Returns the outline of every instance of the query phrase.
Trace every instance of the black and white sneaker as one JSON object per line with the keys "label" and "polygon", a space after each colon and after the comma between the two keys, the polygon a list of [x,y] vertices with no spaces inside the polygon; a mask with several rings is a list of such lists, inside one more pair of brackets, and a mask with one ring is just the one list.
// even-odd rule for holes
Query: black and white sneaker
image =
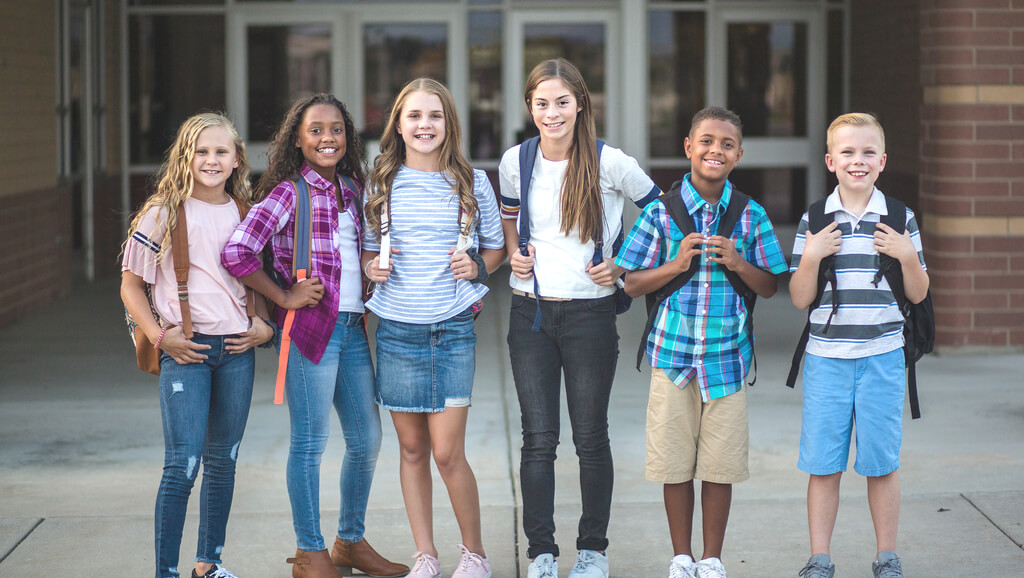
{"label": "black and white sneaker", "polygon": [[194,568],[192,571],[192,578],[238,578],[238,577],[226,569],[215,564],[203,575],[198,575]]}

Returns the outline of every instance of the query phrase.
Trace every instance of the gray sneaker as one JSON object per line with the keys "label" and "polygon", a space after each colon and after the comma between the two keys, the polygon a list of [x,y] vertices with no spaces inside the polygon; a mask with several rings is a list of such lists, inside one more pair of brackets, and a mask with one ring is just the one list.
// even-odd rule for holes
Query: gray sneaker
{"label": "gray sneaker", "polygon": [[894,552],[888,551],[878,552],[877,561],[873,562],[872,569],[874,578],[903,578],[903,574],[900,560]]}
{"label": "gray sneaker", "polygon": [[835,571],[835,565],[831,562],[830,557],[826,554],[816,554],[811,556],[804,568],[798,573],[798,577],[811,578],[833,578]]}

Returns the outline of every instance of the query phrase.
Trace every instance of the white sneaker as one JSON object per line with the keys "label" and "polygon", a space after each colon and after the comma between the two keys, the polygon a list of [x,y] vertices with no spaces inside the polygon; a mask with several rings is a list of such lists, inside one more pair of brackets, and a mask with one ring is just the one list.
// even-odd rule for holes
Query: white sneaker
{"label": "white sneaker", "polygon": [[671,562],[669,570],[669,578],[696,578],[696,568],[693,560],[689,555],[681,554],[674,557]]}
{"label": "white sneaker", "polygon": [[528,567],[528,574],[527,578],[558,578],[558,564],[553,555],[549,553],[538,555]]}
{"label": "white sneaker", "polygon": [[608,578],[609,570],[608,555],[592,550],[581,550],[578,554],[576,562],[569,574],[567,578]]}
{"label": "white sneaker", "polygon": [[697,578],[726,578],[726,571],[720,559],[715,557],[709,557],[695,564],[695,574]]}

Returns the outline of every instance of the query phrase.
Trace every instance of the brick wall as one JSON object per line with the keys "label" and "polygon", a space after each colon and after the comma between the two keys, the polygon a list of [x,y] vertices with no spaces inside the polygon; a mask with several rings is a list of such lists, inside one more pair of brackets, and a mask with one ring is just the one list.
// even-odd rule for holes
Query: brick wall
{"label": "brick wall", "polygon": [[923,87],[923,103],[920,119],[921,141],[920,189],[923,227],[938,326],[937,346],[946,349],[1024,350],[1024,0],[921,0],[921,79]]}

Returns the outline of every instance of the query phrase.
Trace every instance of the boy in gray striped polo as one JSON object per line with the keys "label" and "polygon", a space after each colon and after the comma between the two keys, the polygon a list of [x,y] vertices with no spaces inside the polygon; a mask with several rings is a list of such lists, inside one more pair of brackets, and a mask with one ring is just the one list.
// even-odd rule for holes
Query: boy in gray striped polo
{"label": "boy in gray striped polo", "polygon": [[[903,317],[885,278],[875,286],[872,282],[879,265],[879,254],[886,254],[900,261],[907,300],[916,304],[925,298],[929,283],[923,258],[918,227],[912,211],[907,208],[905,232],[901,235],[879,220],[888,212],[884,195],[874,185],[886,162],[884,132],[874,115],[855,113],[838,116],[828,128],[826,165],[840,183],[825,202],[825,214],[834,220],[816,234],[808,229],[808,213],[803,214],[794,246],[790,286],[791,300],[800,309],[812,307],[803,378],[803,416],[798,468],[808,473],[808,520],[812,557],[798,575],[807,578],[832,578],[836,569],[830,558],[830,542],[838,512],[840,479],[847,465],[854,422],[858,438],[854,470],[867,478],[867,496],[876,534],[877,554],[872,566],[874,577],[893,578],[903,577],[900,561],[895,554],[900,498],[898,473],[904,399],[905,371],[903,347]],[[835,255],[836,288],[827,283],[818,303],[819,263],[829,255]],[[836,292],[838,308],[832,307],[831,292]]]}

